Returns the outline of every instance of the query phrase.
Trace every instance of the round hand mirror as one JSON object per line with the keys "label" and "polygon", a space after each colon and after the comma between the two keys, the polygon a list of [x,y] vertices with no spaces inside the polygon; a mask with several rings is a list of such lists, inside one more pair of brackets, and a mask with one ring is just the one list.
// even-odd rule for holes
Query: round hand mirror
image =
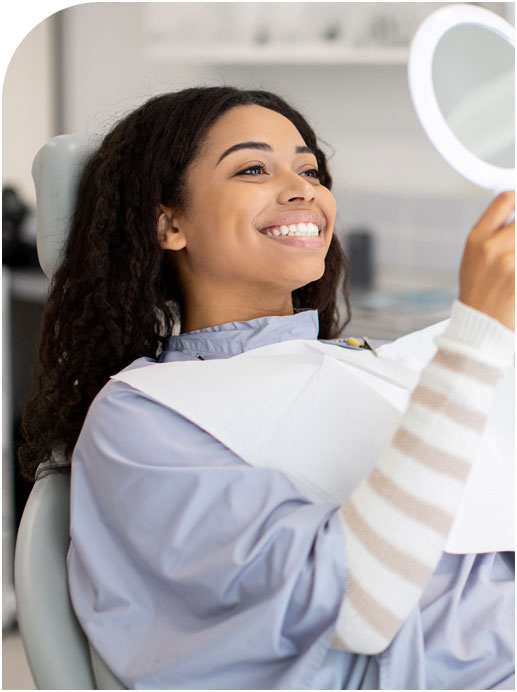
{"label": "round hand mirror", "polygon": [[515,161],[515,113],[514,78],[515,66],[514,29],[508,22],[486,9],[471,5],[460,4],[443,7],[432,13],[417,30],[411,46],[408,67],[409,86],[413,102],[420,121],[429,138],[444,159],[463,176],[479,186],[497,191],[514,189]]}

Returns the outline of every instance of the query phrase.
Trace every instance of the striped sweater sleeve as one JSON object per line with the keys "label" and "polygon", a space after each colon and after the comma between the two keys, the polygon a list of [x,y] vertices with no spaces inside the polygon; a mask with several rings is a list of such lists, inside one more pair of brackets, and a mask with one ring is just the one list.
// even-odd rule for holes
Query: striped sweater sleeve
{"label": "striped sweater sleeve", "polygon": [[450,322],[446,330],[437,340],[438,349],[434,358],[424,369],[393,439],[369,475],[339,510],[346,545],[348,572],[346,588],[334,634],[333,647],[357,653],[376,654],[388,646],[418,601],[439,560],[485,425],[497,382],[503,371],[512,361],[514,349],[514,333],[493,319],[457,301],[453,305]]}

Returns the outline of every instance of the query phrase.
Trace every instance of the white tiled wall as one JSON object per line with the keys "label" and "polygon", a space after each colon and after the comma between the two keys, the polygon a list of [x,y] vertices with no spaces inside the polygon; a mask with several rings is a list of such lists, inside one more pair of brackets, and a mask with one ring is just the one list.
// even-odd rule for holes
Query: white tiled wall
{"label": "white tiled wall", "polygon": [[338,218],[337,229],[341,236],[358,229],[370,231],[374,239],[376,267],[381,271],[409,270],[413,272],[423,271],[451,276],[457,272],[465,240],[470,229],[493,196],[490,192],[461,197],[429,196],[347,190],[335,192],[338,203]]}

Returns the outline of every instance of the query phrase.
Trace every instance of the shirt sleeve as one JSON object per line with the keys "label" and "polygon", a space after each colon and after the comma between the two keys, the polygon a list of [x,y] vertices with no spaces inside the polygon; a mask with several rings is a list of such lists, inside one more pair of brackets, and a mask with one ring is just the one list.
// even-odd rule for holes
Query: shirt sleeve
{"label": "shirt sleeve", "polygon": [[[342,528],[335,506],[312,504],[302,497],[287,478],[277,470],[252,468],[204,431],[121,382],[110,382],[92,404],[75,450],[72,465],[72,540],[68,563],[73,606],[85,632],[114,674],[130,688],[268,689],[309,687],[328,651],[347,580]],[[357,656],[343,654],[357,668]]]}
{"label": "shirt sleeve", "polygon": [[510,363],[514,352],[514,334],[495,320],[456,301],[446,331],[437,338],[438,349],[432,361],[425,367],[394,437],[371,472],[339,510],[344,532],[349,575],[346,590],[332,645],[348,651],[370,654],[380,653],[388,646],[417,603],[439,560],[485,426],[498,379]]}

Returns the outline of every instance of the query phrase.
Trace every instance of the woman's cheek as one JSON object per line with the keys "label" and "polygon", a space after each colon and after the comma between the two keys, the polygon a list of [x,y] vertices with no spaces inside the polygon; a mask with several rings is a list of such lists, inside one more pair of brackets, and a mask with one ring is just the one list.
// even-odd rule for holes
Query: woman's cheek
{"label": "woman's cheek", "polygon": [[324,204],[327,211],[327,216],[328,220],[332,222],[333,227],[337,209],[337,203],[335,198],[331,191],[327,188],[323,188],[325,192],[324,193]]}

